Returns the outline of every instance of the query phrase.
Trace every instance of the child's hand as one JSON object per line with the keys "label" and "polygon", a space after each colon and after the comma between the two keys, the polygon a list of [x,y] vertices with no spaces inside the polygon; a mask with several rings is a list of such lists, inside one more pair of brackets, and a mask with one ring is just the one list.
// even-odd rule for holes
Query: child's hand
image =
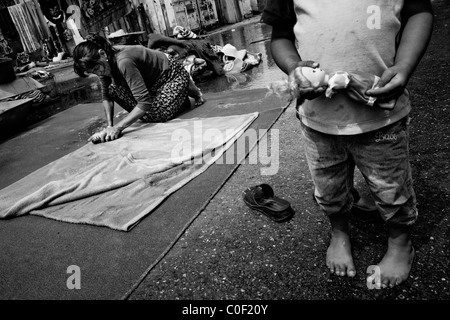
{"label": "child's hand", "polygon": [[323,94],[326,88],[320,87],[315,89],[313,88],[304,88],[299,86],[303,78],[300,71],[302,67],[308,67],[315,68],[319,67],[319,63],[312,61],[300,61],[297,66],[289,75],[288,82],[291,86],[291,90],[297,98],[301,98],[303,100],[307,99],[310,100],[314,99]]}
{"label": "child's hand", "polygon": [[377,85],[377,88],[368,90],[366,93],[371,96],[376,97],[380,100],[387,101],[398,98],[403,93],[410,76],[409,68],[399,65],[395,65],[390,68],[384,71]]}

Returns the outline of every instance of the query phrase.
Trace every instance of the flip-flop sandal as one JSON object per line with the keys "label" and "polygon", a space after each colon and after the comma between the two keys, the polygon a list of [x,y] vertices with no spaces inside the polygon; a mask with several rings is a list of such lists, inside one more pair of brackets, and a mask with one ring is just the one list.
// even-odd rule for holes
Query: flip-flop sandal
{"label": "flip-flop sandal", "polygon": [[268,217],[272,220],[276,222],[283,222],[288,220],[292,218],[294,214],[294,210],[291,207],[290,203],[285,200],[275,196],[273,189],[269,185],[265,184],[261,184],[256,186],[248,188],[243,192],[243,199],[247,206],[262,213]]}

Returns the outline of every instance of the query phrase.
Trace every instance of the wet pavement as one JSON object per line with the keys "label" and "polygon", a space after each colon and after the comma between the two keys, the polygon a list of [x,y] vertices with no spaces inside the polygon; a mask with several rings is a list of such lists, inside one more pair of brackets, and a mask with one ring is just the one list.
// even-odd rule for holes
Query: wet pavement
{"label": "wet pavement", "polygon": [[227,28],[226,30],[213,34],[207,38],[209,42],[216,45],[223,46],[228,43],[233,45],[239,50],[246,49],[249,53],[262,53],[262,59],[260,64],[243,73],[223,76],[204,82],[198,84],[199,88],[204,92],[220,92],[226,90],[248,90],[262,88],[266,88],[272,81],[286,77],[282,71],[277,67],[273,60],[270,50],[270,43],[271,27],[265,24],[259,23],[259,16],[237,26]]}

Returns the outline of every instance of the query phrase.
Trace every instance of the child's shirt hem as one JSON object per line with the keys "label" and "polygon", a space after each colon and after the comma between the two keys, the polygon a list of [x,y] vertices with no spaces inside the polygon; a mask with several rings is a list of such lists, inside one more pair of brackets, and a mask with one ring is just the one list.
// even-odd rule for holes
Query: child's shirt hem
{"label": "child's shirt hem", "polygon": [[402,119],[407,116],[411,110],[411,106],[409,105],[405,108],[400,109],[393,113],[389,113],[389,115],[385,117],[372,120],[368,120],[364,122],[352,123],[344,125],[325,123],[318,121],[303,114],[302,109],[297,108],[297,114],[303,124],[304,124],[310,128],[323,133],[335,135],[353,135],[360,134],[372,131],[377,130],[384,127],[396,122]]}

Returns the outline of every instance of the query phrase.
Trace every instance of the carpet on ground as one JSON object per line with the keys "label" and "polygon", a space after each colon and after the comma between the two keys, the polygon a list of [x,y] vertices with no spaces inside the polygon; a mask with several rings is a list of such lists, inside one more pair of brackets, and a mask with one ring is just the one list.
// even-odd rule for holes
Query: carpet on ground
{"label": "carpet on ground", "polygon": [[99,144],[89,143],[77,150],[57,160],[50,163],[0,191],[0,218],[10,218],[30,214],[67,222],[97,225],[123,231],[128,231],[172,193],[203,172],[225,152],[257,117],[257,112],[244,115],[187,119],[189,120],[175,119],[166,123],[150,124],[142,124],[125,129],[123,137],[111,142]]}

